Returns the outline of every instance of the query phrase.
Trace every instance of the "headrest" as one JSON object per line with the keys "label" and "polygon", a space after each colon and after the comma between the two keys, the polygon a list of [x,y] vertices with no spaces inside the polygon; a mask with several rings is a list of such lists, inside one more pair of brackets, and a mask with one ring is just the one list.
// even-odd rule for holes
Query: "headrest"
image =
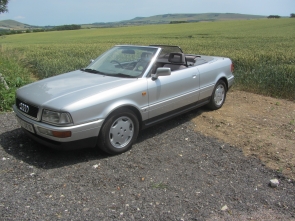
{"label": "headrest", "polygon": [[185,55],[187,62],[195,62],[195,60],[197,56],[187,55],[186,57]]}
{"label": "headrest", "polygon": [[169,56],[168,60],[170,63],[179,64],[185,64],[185,57],[183,53],[173,52],[174,53],[170,53]]}

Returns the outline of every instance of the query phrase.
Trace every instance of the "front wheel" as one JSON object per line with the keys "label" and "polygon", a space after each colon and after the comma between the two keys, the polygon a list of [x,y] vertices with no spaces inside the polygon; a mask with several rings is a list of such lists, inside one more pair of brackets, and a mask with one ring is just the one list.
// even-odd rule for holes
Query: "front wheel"
{"label": "front wheel", "polygon": [[139,131],[139,125],[138,120],[135,114],[130,110],[126,108],[122,108],[117,110],[110,115],[106,120],[100,132],[99,137],[98,144],[100,149],[110,154],[119,154],[131,149],[132,145],[136,139]]}
{"label": "front wheel", "polygon": [[225,82],[222,80],[221,80],[217,82],[214,88],[210,101],[207,106],[211,109],[213,110],[217,110],[217,109],[221,108],[224,103],[226,98],[227,88]]}

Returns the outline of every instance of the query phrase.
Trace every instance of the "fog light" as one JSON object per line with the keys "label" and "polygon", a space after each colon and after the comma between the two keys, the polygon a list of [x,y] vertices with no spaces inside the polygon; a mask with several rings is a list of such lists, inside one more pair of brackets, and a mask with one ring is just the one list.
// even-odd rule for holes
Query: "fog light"
{"label": "fog light", "polygon": [[61,138],[64,138],[71,137],[71,131],[52,131],[44,128],[38,127],[38,131],[43,134],[50,136]]}

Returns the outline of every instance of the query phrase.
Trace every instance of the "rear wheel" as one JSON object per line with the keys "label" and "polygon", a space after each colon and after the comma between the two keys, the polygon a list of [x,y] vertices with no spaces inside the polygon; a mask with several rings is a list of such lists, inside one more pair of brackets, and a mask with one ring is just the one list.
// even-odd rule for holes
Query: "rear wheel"
{"label": "rear wheel", "polygon": [[212,93],[210,101],[207,106],[211,109],[213,110],[217,110],[217,109],[221,108],[225,101],[226,97],[227,89],[226,84],[223,80],[219,80],[216,84],[214,88],[213,93]]}
{"label": "rear wheel", "polygon": [[132,145],[135,141],[137,137],[139,129],[139,125],[138,120],[136,116],[132,111],[127,108],[122,108],[117,110],[110,115],[106,120],[100,132],[99,137],[99,148],[106,152],[110,154],[119,154],[131,149]]}

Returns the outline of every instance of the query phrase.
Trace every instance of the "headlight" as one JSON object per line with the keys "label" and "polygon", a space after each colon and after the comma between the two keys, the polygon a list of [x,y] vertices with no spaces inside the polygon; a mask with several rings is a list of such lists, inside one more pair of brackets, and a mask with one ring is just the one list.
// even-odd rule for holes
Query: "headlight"
{"label": "headlight", "polygon": [[42,121],[58,125],[64,125],[71,124],[73,123],[71,117],[69,113],[64,113],[56,112],[48,110],[44,109],[46,110],[43,110],[42,119]]}

